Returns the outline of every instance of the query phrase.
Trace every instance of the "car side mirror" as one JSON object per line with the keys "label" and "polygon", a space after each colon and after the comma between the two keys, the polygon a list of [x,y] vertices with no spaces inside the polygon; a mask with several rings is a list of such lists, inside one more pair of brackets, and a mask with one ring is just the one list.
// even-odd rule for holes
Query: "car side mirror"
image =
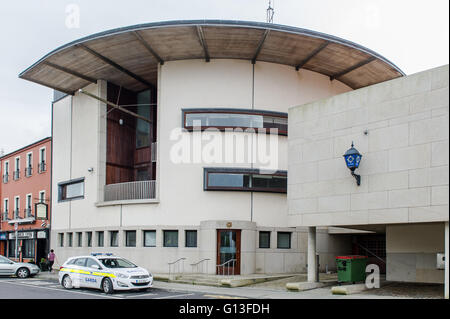
{"label": "car side mirror", "polygon": [[94,264],[94,266],[93,264],[91,268],[97,269],[97,270],[101,269],[101,267],[97,265]]}

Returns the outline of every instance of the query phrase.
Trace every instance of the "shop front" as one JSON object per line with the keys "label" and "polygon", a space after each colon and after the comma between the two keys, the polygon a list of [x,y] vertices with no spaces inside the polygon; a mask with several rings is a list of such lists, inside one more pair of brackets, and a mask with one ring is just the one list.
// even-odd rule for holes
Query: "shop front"
{"label": "shop front", "polygon": [[42,258],[46,258],[48,250],[48,229],[38,229],[34,230],[23,230],[15,232],[8,232],[7,237],[7,250],[5,255],[11,259],[16,261],[25,262],[36,262],[39,264]]}

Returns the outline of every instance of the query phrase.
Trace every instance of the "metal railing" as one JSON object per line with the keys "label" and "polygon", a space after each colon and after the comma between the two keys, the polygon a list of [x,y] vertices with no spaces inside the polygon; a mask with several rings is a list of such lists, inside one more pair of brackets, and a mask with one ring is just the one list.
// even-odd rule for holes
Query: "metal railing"
{"label": "metal railing", "polygon": [[31,207],[24,209],[24,218],[31,218],[35,216],[32,214],[32,210]]}
{"label": "metal railing", "polygon": [[141,181],[112,184],[105,185],[104,192],[104,200],[107,201],[125,200],[146,199],[154,199],[156,196],[156,180],[148,180],[146,181]]}
{"label": "metal railing", "polygon": [[9,220],[9,213],[7,210],[5,211],[1,214],[2,216],[2,220],[5,221]]}
{"label": "metal railing", "polygon": [[13,213],[14,219],[19,219],[20,217],[20,212],[17,208],[15,211],[14,209],[14,215]]}
{"label": "metal railing", "polygon": [[[227,276],[229,276],[230,274],[230,269],[229,264],[232,264],[232,270],[231,275],[233,275],[234,277],[235,262],[236,264],[237,259],[231,259],[219,265],[216,265],[216,271],[218,275],[225,275],[225,266],[227,271]],[[221,269],[222,271],[219,270]]]}
{"label": "metal railing", "polygon": [[33,167],[30,166],[26,167],[25,172],[25,176],[28,177],[32,175],[32,168]]}
{"label": "metal railing", "polygon": [[3,183],[7,183],[9,179],[9,175],[7,173],[2,176]]}
{"label": "metal railing", "polygon": [[182,266],[181,273],[185,272],[184,271],[184,261],[187,258],[183,257],[173,261],[175,262],[168,263],[169,271],[169,280],[171,277],[171,269],[173,265],[173,273],[175,273],[176,268],[179,274],[180,272],[180,261]]}
{"label": "metal railing", "polygon": [[20,176],[20,170],[15,170],[13,173],[13,178],[14,180],[18,180]]}
{"label": "metal railing", "polygon": [[46,163],[43,161],[39,163],[38,168],[38,173],[41,173],[46,171]]}
{"label": "metal railing", "polygon": [[206,272],[208,268],[207,266],[208,264],[209,258],[205,258],[195,263],[190,264],[192,268],[192,273],[194,273],[194,266],[196,268],[196,272],[195,273],[199,273],[199,265],[203,266],[202,267],[201,271],[202,273],[204,272],[203,265],[205,261],[206,263]]}

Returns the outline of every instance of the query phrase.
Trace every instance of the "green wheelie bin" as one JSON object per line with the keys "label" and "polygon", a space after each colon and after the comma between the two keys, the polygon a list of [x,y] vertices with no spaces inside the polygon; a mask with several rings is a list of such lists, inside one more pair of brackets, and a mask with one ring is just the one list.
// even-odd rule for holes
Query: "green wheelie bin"
{"label": "green wheelie bin", "polygon": [[360,282],[364,282],[366,278],[366,272],[365,272],[367,261],[367,256],[355,255],[350,255],[346,256],[340,256],[336,257],[336,262],[338,277],[338,283],[348,282],[353,283]]}

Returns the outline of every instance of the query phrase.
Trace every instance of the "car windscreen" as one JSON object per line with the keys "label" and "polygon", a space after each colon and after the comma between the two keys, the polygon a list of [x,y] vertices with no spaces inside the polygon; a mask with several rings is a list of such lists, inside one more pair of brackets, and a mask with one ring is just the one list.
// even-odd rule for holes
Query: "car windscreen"
{"label": "car windscreen", "polygon": [[137,266],[132,263],[131,262],[124,259],[118,258],[101,258],[103,259],[99,259],[103,265],[109,268],[136,268]]}

